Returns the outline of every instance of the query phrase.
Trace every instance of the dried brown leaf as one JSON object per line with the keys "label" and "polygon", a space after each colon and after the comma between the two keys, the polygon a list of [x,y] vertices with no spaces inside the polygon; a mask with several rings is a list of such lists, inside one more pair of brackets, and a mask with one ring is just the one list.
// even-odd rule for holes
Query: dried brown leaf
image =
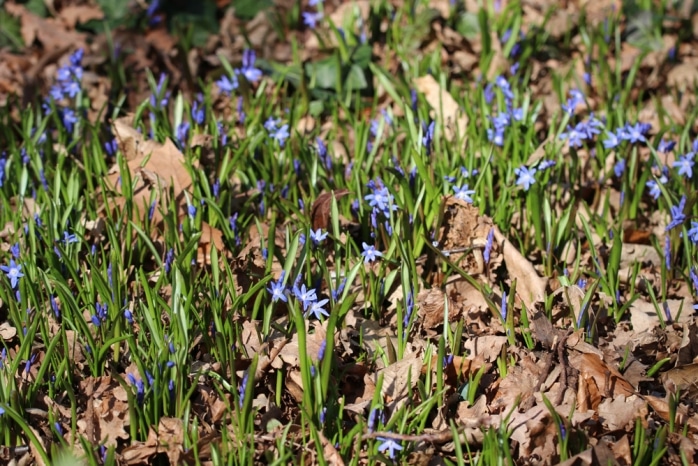
{"label": "dried brown leaf", "polygon": [[636,395],[632,395],[626,398],[624,395],[619,395],[612,399],[608,398],[602,401],[599,405],[597,411],[600,420],[607,429],[611,431],[620,430],[632,430],[635,420],[639,417],[643,419],[647,417],[648,411],[646,401]]}
{"label": "dried brown leaf", "polygon": [[669,370],[661,374],[660,379],[668,393],[675,393],[679,391],[682,397],[694,401],[698,400],[698,364],[686,364],[688,365],[679,366]]}
{"label": "dried brown leaf", "polygon": [[85,23],[91,20],[100,20],[104,18],[104,14],[101,8],[95,5],[67,5],[61,9],[58,16],[63,22],[68,29],[74,29],[78,23]]}
{"label": "dried brown leaf", "polygon": [[[614,398],[621,395],[628,398],[636,393],[631,384],[625,380],[618,370],[605,363],[598,354],[588,353],[579,355],[570,355],[569,359],[572,366],[579,371],[581,376],[588,385],[591,394],[593,397],[597,390],[601,397]],[[598,405],[592,404],[590,409],[597,409]]]}
{"label": "dried brown leaf", "polygon": [[341,189],[336,191],[324,192],[319,195],[313,204],[311,210],[311,222],[314,230],[320,229],[324,230],[328,230],[331,218],[331,209],[333,197],[338,200],[351,192],[346,189]]}
{"label": "dried brown leaf", "polygon": [[383,382],[381,390],[381,394],[385,400],[389,403],[401,400],[408,396],[411,391],[416,385],[420,376],[423,364],[422,359],[413,355],[404,358],[376,372],[376,383],[379,377],[383,376]]}
{"label": "dried brown leaf", "polygon": [[73,30],[67,30],[60,20],[49,18],[44,19],[28,10],[23,5],[7,1],[4,5],[4,10],[13,16],[20,18],[21,26],[21,34],[25,44],[30,47],[37,38],[46,50],[61,49],[65,47],[78,47],[85,46],[86,42],[86,35]]}
{"label": "dried brown leaf", "polygon": [[517,284],[516,289],[517,294],[529,310],[533,309],[536,304],[543,301],[547,284],[547,279],[540,277],[533,266],[504,236],[495,226],[494,234],[496,242],[500,245],[506,266],[512,280],[516,280]]}
{"label": "dried brown leaf", "polygon": [[446,138],[452,140],[457,137],[464,138],[467,132],[468,118],[448,91],[444,88],[430,75],[425,75],[414,80],[414,84],[417,91],[423,93],[430,106],[436,113],[436,119],[443,125]]}
{"label": "dried brown leaf", "polygon": [[[112,126],[119,146],[128,160],[127,164],[128,174],[121,173],[119,167],[115,166],[106,177],[107,187],[120,194],[122,191],[121,182],[130,176],[132,185],[134,212],[134,221],[142,220],[150,207],[151,199],[155,199],[158,203],[153,213],[153,221],[157,224],[163,219],[160,210],[166,211],[169,203],[166,197],[171,188],[179,214],[186,212],[187,200],[185,193],[190,189],[192,182],[191,177],[186,167],[184,156],[169,139],[163,144],[148,140],[130,125],[132,119],[129,116],[115,120]],[[126,203],[124,197],[116,197],[115,204],[119,207],[123,207]]]}

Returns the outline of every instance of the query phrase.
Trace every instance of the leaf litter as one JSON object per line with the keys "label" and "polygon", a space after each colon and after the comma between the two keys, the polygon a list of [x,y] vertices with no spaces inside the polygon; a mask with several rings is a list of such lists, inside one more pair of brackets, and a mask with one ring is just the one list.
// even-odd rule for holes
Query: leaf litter
{"label": "leaf litter", "polygon": [[[403,358],[393,361],[389,355],[398,342],[394,315],[387,326],[365,317],[364,309],[352,309],[353,323],[335,334],[335,354],[342,370],[337,389],[351,402],[346,409],[365,417],[380,379],[382,386],[378,396],[390,413],[399,410],[412,397],[419,397],[418,383],[438,361],[435,356],[425,362],[426,350],[445,326],[466,322],[463,347],[468,357],[455,356],[446,366],[447,394],[453,395],[482,368],[485,374],[473,405],[456,397],[455,410],[441,412],[433,430],[414,440],[415,450],[427,460],[452,452],[454,435],[445,432],[450,421],[472,446],[485,441],[483,429],[506,424],[516,456],[547,464],[559,460],[557,415],[570,434],[596,435],[600,441],[561,464],[631,463],[630,436],[638,419],[643,427],[657,418],[670,422],[670,395],[682,394],[675,418],[688,429],[686,437],[672,433],[669,442],[674,451],[694,452],[698,425],[695,410],[697,364],[696,323],[688,297],[673,296],[658,304],[645,295],[628,306],[630,327],[605,325],[605,331],[589,345],[581,333],[568,331],[566,309],[575,321],[581,314],[585,289],[573,284],[574,298],[559,304],[552,321],[541,312],[553,278],[542,276],[536,260],[523,254],[509,231],[502,231],[470,204],[450,196],[443,198],[441,227],[437,236],[438,259],[456,263],[467,276],[422,283],[415,291],[418,327]],[[133,127],[130,118],[118,118],[111,126],[126,164],[113,166],[106,180],[109,215],[121,215],[129,202],[133,205],[131,221],[142,226],[151,221],[158,230],[153,239],[161,239],[166,212],[173,206],[179,219],[185,218],[188,206],[195,202],[191,173],[195,170],[172,140],[153,142]],[[146,441],[131,440],[128,395],[117,378],[127,376],[124,372],[112,376],[86,377],[80,381],[78,432],[91,442],[119,446],[122,464],[146,464],[163,453],[172,465],[194,460],[185,440],[182,419],[163,417],[149,428]],[[254,375],[255,389],[264,393],[277,372],[289,375],[285,393],[300,403],[305,389],[299,366],[297,332],[289,338],[279,330],[260,341],[262,322],[242,317],[244,353],[238,358],[249,365],[252,354],[261,355],[262,370]],[[39,44],[44,52],[85,43],[85,35],[75,30],[76,25],[101,18],[101,11],[92,5],[67,5],[60,10],[59,21],[44,19],[11,2],[7,11],[21,20],[21,34],[26,44]],[[676,41],[665,40],[659,53],[644,56],[626,43],[619,69],[625,73],[641,59],[636,79],[648,81],[654,90],[666,85],[683,93],[696,82],[696,67],[689,57],[668,69],[664,58]],[[239,295],[258,284],[267,270],[263,244],[271,236],[282,252],[286,247],[285,229],[262,224],[262,229],[250,228],[251,239],[232,261]],[[415,78],[415,88],[423,95],[449,139],[465,135],[469,118],[451,94],[430,74]],[[550,4],[522,1],[528,30],[544,24],[553,38],[569,34],[580,20],[577,1],[545,18]],[[535,349],[508,345],[509,332],[492,307],[515,283],[514,313],[531,321]],[[629,286],[634,266],[641,265],[640,277],[657,281],[654,272],[663,262],[656,248],[627,239],[622,248],[619,274]],[[167,56],[177,43],[163,30],[149,34],[148,47],[161,50],[156,54],[140,49],[133,61],[177,70]],[[331,203],[351,194],[347,189],[321,192],[311,209],[309,221],[314,229],[329,229]],[[203,223],[197,264],[211,267],[211,252],[229,253],[220,228]],[[535,62],[531,87],[544,101],[543,112],[552,115],[551,80],[547,71],[558,61]],[[206,408],[195,414],[205,420],[205,410],[213,424],[226,423],[224,413],[233,400],[203,389],[199,390]],[[465,71],[493,77],[508,63],[498,38],[492,32],[495,58],[487,70],[476,69],[477,62],[450,53]],[[343,4],[329,15],[338,25],[357,15],[368,19],[370,3]],[[320,431],[317,445],[309,445],[331,464],[345,464],[339,450]],[[306,328],[306,352],[316,356],[327,337],[325,324]],[[43,397],[39,406],[61,413],[58,422],[68,431],[72,414],[60,400]],[[37,61],[35,56],[23,63],[15,63],[2,70],[2,82],[10,83]],[[200,427],[199,458],[211,458],[210,443],[219,441],[219,434]],[[270,29],[263,14],[250,24],[251,41],[259,46]],[[9,343],[11,357],[17,356],[17,329],[6,322],[0,325],[0,336]],[[617,2],[600,2],[587,11],[590,21],[599,23]],[[268,409],[259,413],[290,424],[293,442],[301,441],[294,415],[271,414]],[[647,376],[647,368],[665,357],[671,362],[658,378]],[[484,263],[482,251],[492,228],[496,240],[489,265]],[[685,116],[689,97],[680,97],[672,104],[677,115]],[[39,439],[48,438],[45,420],[30,427]],[[78,365],[86,359],[80,346],[68,341]],[[479,40],[457,37],[471,51],[481,50]],[[274,256],[271,269],[274,280],[280,277],[283,264]],[[133,198],[125,200],[122,182],[132,179]],[[495,366],[500,357],[512,362],[505,376]],[[276,443],[260,432],[259,445],[274,450]],[[308,39],[309,50],[318,50],[313,37]],[[183,85],[182,72],[176,71],[174,80]],[[607,306],[599,295],[591,305]],[[275,319],[275,328],[283,328],[287,321]],[[218,41],[234,43],[224,32]],[[660,100],[665,104],[676,96],[663,95]],[[265,404],[261,392],[255,400],[260,406]],[[516,336],[521,341],[523,331],[517,325]],[[543,401],[553,400],[553,413]],[[438,30],[444,39],[453,31]],[[39,463],[41,455],[34,450],[33,459]],[[25,376],[37,376],[36,367]],[[23,86],[6,86],[20,92]],[[232,372],[222,376],[234,380]],[[442,12],[445,5],[433,5]]]}

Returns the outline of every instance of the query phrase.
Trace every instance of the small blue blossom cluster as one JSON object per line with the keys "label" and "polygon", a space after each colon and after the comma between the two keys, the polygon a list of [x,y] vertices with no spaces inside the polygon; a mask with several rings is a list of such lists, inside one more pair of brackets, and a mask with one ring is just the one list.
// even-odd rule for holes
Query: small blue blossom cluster
{"label": "small blue blossom cluster", "polygon": [[[392,227],[389,220],[391,212],[398,210],[398,206],[394,202],[394,197],[379,177],[374,180],[370,180],[366,186],[372,191],[363,198],[367,201],[372,209],[370,216],[372,226],[374,230],[378,228],[380,220],[383,220],[383,224],[388,235],[392,236]],[[375,235],[374,231],[371,236]]]}
{"label": "small blue blossom cluster", "polygon": [[263,74],[261,70],[255,66],[256,60],[256,53],[249,48],[243,51],[241,68],[236,68],[231,76],[225,75],[215,82],[221,93],[230,96],[239,86],[239,76],[243,76],[249,83],[253,84],[259,81]]}
{"label": "small blue blossom cluster", "polygon": [[[143,379],[131,373],[127,373],[127,378],[129,382],[132,386],[136,388],[136,399],[139,406],[141,406],[144,404],[145,396],[145,392],[146,388]],[[150,376],[149,379],[152,379],[152,376]]]}
{"label": "small blue blossom cluster", "polygon": [[375,143],[379,142],[383,133],[385,129],[392,126],[393,120],[390,114],[384,109],[381,112],[382,119],[378,118],[372,119],[369,127],[370,137],[367,143],[367,152],[372,152]]}
{"label": "small blue blossom cluster", "polygon": [[322,165],[331,175],[333,163],[328,151],[327,145],[318,137],[316,140],[316,147],[317,155]]}
{"label": "small blue blossom cluster", "polygon": [[102,323],[106,321],[108,314],[108,306],[99,302],[95,302],[95,314],[92,315],[91,318],[92,323],[97,327],[100,327]]}
{"label": "small blue blossom cluster", "polygon": [[591,114],[587,120],[581,121],[574,126],[568,125],[565,132],[563,132],[559,135],[559,139],[567,141],[572,148],[579,148],[583,147],[585,141],[592,141],[596,135],[601,134],[604,124],[592,114]]}
{"label": "small blue blossom cluster", "polygon": [[304,25],[311,29],[315,29],[317,25],[323,18],[322,5],[323,7],[323,0],[309,0],[308,5],[312,10],[303,12],[302,15]]}
{"label": "small blue blossom cluster", "polygon": [[[511,126],[513,121],[522,121],[524,117],[523,109],[514,107],[514,94],[511,85],[503,75],[495,78],[494,84],[489,83],[484,90],[485,100],[490,105],[494,99],[498,89],[503,97],[504,108],[499,108],[495,116],[489,117],[493,127],[486,129],[488,141],[500,147],[504,146],[505,134],[506,129]],[[495,111],[493,108],[493,115]]]}
{"label": "small blue blossom cluster", "polygon": [[305,317],[312,315],[320,321],[321,316],[329,317],[329,312],[324,308],[329,301],[329,299],[318,300],[316,289],[311,287],[309,289],[305,284],[301,284],[301,275],[298,275],[292,288],[289,289],[284,283],[285,275],[285,271],[283,271],[277,281],[271,283],[270,287],[266,289],[272,294],[272,302],[282,301],[283,302],[288,302],[288,297],[293,296],[301,305],[303,309]]}
{"label": "small blue blossom cluster", "polygon": [[[509,57],[514,59],[518,57],[522,49],[523,45],[522,43],[525,38],[525,35],[523,31],[519,30],[518,40],[514,43],[512,47],[510,52]],[[513,33],[512,29],[508,29],[500,36],[500,44],[505,45],[511,38]],[[518,69],[519,63],[517,62],[513,67],[512,74],[514,74]]]}
{"label": "small blue blossom cluster", "polygon": [[669,172],[668,167],[664,166],[661,171],[660,175],[656,179],[652,179],[646,182],[646,186],[649,192],[649,194],[655,201],[659,198],[661,194],[661,187],[659,186],[666,184],[668,181],[668,176]]}
{"label": "small blue blossom cluster", "polygon": [[285,124],[281,125],[281,119],[269,117],[264,124],[264,127],[267,131],[269,136],[274,140],[278,142],[280,147],[283,148],[287,139],[290,135],[289,130],[289,125]]}
{"label": "small blue blossom cluster", "polygon": [[81,90],[81,83],[84,71],[82,67],[82,61],[84,54],[83,49],[79,49],[69,56],[69,63],[59,68],[56,77],[56,83],[51,87],[48,99],[43,102],[42,107],[47,115],[52,112],[52,104],[57,106],[61,104],[57,109],[63,125],[69,134],[72,133],[79,120],[79,115],[74,106],[71,107],[70,100],[77,98]]}

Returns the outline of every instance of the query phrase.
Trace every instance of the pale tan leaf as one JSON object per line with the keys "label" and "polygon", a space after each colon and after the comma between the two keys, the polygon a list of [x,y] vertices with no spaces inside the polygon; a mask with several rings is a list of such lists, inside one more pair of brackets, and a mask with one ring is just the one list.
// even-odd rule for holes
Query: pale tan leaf
{"label": "pale tan leaf", "polygon": [[496,226],[494,232],[496,242],[500,245],[507,268],[512,279],[516,279],[517,283],[516,292],[517,294],[529,310],[533,309],[536,304],[544,300],[547,283],[547,279],[540,277],[533,266],[504,236]]}
{"label": "pale tan leaf", "polygon": [[446,138],[452,140],[456,137],[465,138],[468,122],[468,118],[448,91],[442,87],[431,75],[425,75],[414,80],[415,87],[417,91],[423,93],[431,108],[436,112],[437,120],[443,125]]}

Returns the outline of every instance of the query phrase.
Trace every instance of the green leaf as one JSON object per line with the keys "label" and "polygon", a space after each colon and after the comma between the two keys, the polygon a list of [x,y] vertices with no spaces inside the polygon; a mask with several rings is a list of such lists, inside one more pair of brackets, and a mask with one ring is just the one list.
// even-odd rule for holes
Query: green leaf
{"label": "green leaf", "polygon": [[315,87],[326,89],[333,89],[336,87],[338,80],[341,76],[341,72],[338,61],[333,56],[320,61],[306,64],[306,74],[311,78],[311,82],[315,82]]}
{"label": "green leaf", "polygon": [[121,1],[105,0],[97,0],[97,2],[100,7],[105,15],[105,19],[111,23],[113,21],[118,21],[123,19],[129,16],[129,11],[128,2]]}
{"label": "green leaf", "polygon": [[5,11],[0,11],[0,47],[11,47],[18,50],[24,46],[23,40],[20,31],[20,25],[19,20],[15,18]]}
{"label": "green leaf", "polygon": [[349,72],[345,82],[345,88],[353,90],[362,90],[368,88],[368,83],[365,76],[364,71],[362,68],[356,65],[352,65]]}
{"label": "green leaf", "polygon": [[259,12],[274,5],[271,0],[235,0],[232,5],[235,9],[235,14],[238,18],[248,20],[253,19]]}
{"label": "green leaf", "polygon": [[477,14],[470,12],[465,12],[459,16],[456,25],[456,29],[461,35],[470,40],[475,39],[480,35],[481,31],[479,19]]}

